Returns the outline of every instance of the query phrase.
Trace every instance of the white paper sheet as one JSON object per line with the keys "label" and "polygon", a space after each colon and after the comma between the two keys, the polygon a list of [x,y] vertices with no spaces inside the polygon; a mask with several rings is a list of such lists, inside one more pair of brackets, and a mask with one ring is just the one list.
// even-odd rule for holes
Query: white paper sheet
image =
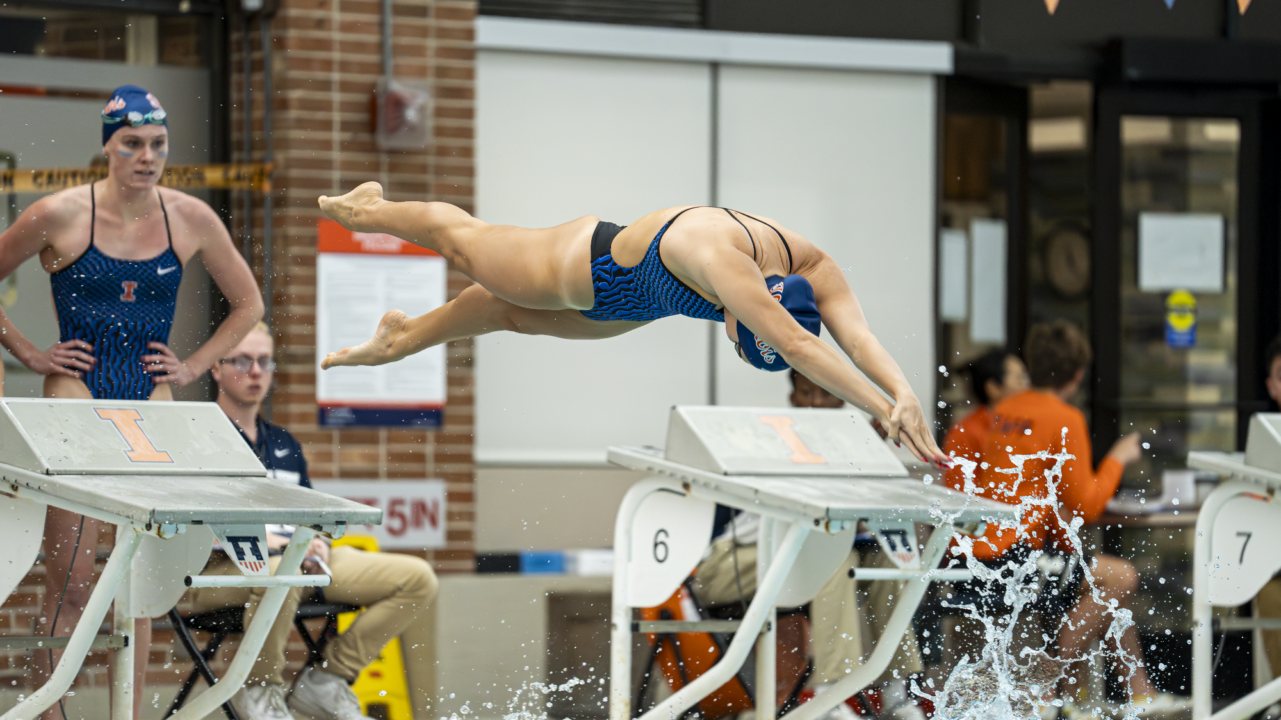
{"label": "white paper sheet", "polygon": [[372,367],[343,367],[320,371],[319,363],[327,353],[362,343],[371,338],[382,316],[389,310],[399,308],[414,318],[444,304],[446,296],[446,262],[438,256],[370,255],[321,252],[317,259],[317,359],[316,394],[318,403],[328,401],[398,405],[442,405],[446,398],[445,346],[433,347],[394,363]]}
{"label": "white paper sheet", "polygon": [[966,231],[959,229],[942,229],[940,236],[939,267],[939,316],[944,321],[963,321],[967,319],[968,282],[969,278],[968,259],[968,237]]}
{"label": "white paper sheet", "polygon": [[1145,292],[1160,292],[1182,289],[1194,292],[1213,293],[1224,293],[1224,266],[1225,218],[1218,214],[1180,213],[1141,213],[1139,219],[1139,289]]}
{"label": "white paper sheet", "polygon": [[971,293],[970,336],[972,341],[978,343],[1004,344],[1006,340],[1007,228],[1004,220],[985,218],[976,218],[971,221],[970,233],[973,247],[971,267]]}

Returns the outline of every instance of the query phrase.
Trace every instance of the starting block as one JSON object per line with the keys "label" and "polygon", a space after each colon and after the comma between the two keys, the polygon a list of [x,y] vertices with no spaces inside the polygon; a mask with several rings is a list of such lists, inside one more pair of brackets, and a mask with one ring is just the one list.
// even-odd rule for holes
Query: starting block
{"label": "starting block", "polygon": [[[1212,715],[1212,683],[1213,663],[1212,632],[1213,608],[1238,606],[1250,601],[1281,568],[1281,505],[1275,496],[1281,488],[1281,414],[1259,414],[1251,417],[1245,453],[1191,452],[1188,456],[1188,467],[1215,472],[1228,477],[1202,502],[1196,526],[1193,572],[1193,720],[1245,720],[1281,699],[1281,678],[1276,679]],[[1274,618],[1254,618],[1233,622],[1230,629],[1281,629],[1281,621]]]}
{"label": "starting block", "polygon": [[[821,695],[793,710],[782,720],[815,720],[884,673],[931,580],[966,580],[972,576],[965,570],[936,570],[952,537],[951,526],[968,527],[980,533],[982,523],[1017,519],[1018,508],[913,480],[862,414],[852,410],[698,407],[676,407],[671,411],[666,449],[610,447],[607,458],[615,465],[651,473],[625,495],[616,520],[611,642],[610,720],[633,720],[630,693],[632,632],[655,632],[650,623],[632,623],[633,608],[660,605],[696,567],[710,543],[716,503],[761,515],[763,519],[758,547],[758,588],[721,661],[645,714],[640,720],[667,720],[678,717],[737,674],[756,642],[756,720],[773,720],[775,689],[775,608],[797,606],[812,599],[848,556],[859,521],[866,522],[898,569],[857,570],[860,579],[909,580],[869,661]],[[914,526],[919,522],[936,526],[927,546],[918,545]],[[680,624],[684,630],[726,631],[721,620],[714,629],[698,621]]]}
{"label": "starting block", "polygon": [[[133,620],[165,614],[189,587],[268,587],[225,678],[176,713],[177,720],[200,719],[230,699],[242,686],[291,587],[328,585],[328,576],[298,574],[310,541],[318,533],[340,538],[348,525],[381,524],[380,510],[272,479],[224,413],[214,403],[15,399],[0,399],[0,536],[4,549],[0,572],[0,599],[7,598],[33,565],[41,545],[46,509],[50,505],[118,526],[113,552],[70,638],[5,638],[8,647],[62,647],[65,651],[47,683],[2,716],[0,720],[32,720],[66,694],[91,647],[111,647],[115,672],[111,712],[112,720],[132,720]],[[266,523],[295,524],[296,530],[273,577],[268,567]],[[243,576],[200,576],[216,536],[242,571]],[[96,635],[114,599],[113,635],[101,639]]]}

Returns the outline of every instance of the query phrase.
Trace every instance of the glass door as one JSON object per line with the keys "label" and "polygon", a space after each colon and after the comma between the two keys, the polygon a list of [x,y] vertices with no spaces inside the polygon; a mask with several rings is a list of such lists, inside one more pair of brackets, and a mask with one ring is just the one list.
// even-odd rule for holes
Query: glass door
{"label": "glass door", "polygon": [[1185,93],[1106,89],[1098,94],[1095,223],[1091,332],[1096,352],[1092,414],[1095,455],[1101,455],[1119,435],[1142,430],[1151,447],[1144,461],[1127,469],[1125,485],[1159,496],[1164,470],[1184,468],[1188,450],[1238,450],[1243,442],[1249,414],[1266,408],[1261,352],[1277,330],[1277,280],[1275,202],[1261,202],[1265,186],[1275,188],[1273,164],[1263,161],[1263,101],[1249,92]]}
{"label": "glass door", "polygon": [[[1278,151],[1276,117],[1265,99],[1251,90],[1183,91],[1107,87],[1096,92],[1094,198],[1089,330],[1095,352],[1090,410],[1095,463],[1122,434],[1141,430],[1147,448],[1142,461],[1127,468],[1120,492],[1143,496],[1150,514],[1105,519],[1104,550],[1132,560],[1142,579],[1132,605],[1145,648],[1159,644],[1165,660],[1152,677],[1163,690],[1186,693],[1190,669],[1186,655],[1191,599],[1182,589],[1190,584],[1194,507],[1161,503],[1171,473],[1185,468],[1189,450],[1241,450],[1250,414],[1267,409],[1262,351],[1278,330]],[[1224,677],[1248,675],[1248,660],[1230,649],[1224,656],[1216,685],[1225,690]]]}
{"label": "glass door", "polygon": [[1127,470],[1127,485],[1160,478],[1162,469],[1183,467],[1189,449],[1228,451],[1235,449],[1237,416],[1238,302],[1240,121],[1235,118],[1182,117],[1129,114],[1121,116],[1120,348],[1118,421],[1121,433],[1142,430],[1153,452]]}

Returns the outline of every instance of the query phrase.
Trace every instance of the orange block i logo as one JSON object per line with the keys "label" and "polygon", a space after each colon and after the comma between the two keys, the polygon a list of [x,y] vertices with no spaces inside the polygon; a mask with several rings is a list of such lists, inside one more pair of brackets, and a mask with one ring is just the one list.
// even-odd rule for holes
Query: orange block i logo
{"label": "orange block i logo", "polygon": [[173,459],[167,452],[157,449],[144,432],[140,424],[142,417],[136,409],[116,409],[94,408],[98,417],[113,424],[128,446],[127,457],[134,462],[161,462],[172,463]]}

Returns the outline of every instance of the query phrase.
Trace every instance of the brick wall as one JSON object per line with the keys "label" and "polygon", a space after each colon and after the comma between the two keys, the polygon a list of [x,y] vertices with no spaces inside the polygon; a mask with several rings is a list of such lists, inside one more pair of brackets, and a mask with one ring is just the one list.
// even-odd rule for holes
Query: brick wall
{"label": "brick wall", "polygon": [[[474,483],[473,446],[474,407],[471,341],[451,343],[448,349],[448,400],[440,430],[359,429],[335,430],[318,428],[315,398],[315,292],[317,196],[341,194],[365,181],[380,181],[389,200],[442,200],[472,211],[474,199],[474,0],[395,0],[393,10],[394,75],[429,81],[435,101],[434,142],[426,151],[381,153],[375,148],[370,123],[370,98],[381,71],[381,3],[376,0],[284,0],[273,24],[275,194],[273,270],[273,326],[277,339],[277,385],[272,397],[272,419],[290,429],[302,441],[313,479],[442,479],[448,483],[447,548],[420,552],[441,573],[474,571]],[[239,153],[243,123],[239,99],[242,62],[239,24],[233,23],[231,43],[233,148]],[[261,40],[256,22],[250,29],[253,62],[255,161],[262,153]],[[262,276],[261,203],[254,203],[254,268]],[[451,298],[471,283],[465,276],[451,270],[448,289]],[[296,643],[290,649],[291,666],[306,658]]]}
{"label": "brick wall", "polygon": [[[426,152],[377,153],[370,131],[369,100],[381,68],[380,3],[376,0],[284,0],[273,23],[275,180],[273,324],[278,344],[277,386],[273,396],[273,419],[292,430],[304,445],[313,479],[444,479],[448,488],[447,548],[419,553],[441,573],[473,571],[474,504],[472,342],[451,343],[448,349],[448,401],[441,430],[324,430],[317,427],[315,397],[315,250],[318,194],[340,194],[369,179],[382,181],[389,200],[442,200],[472,211],[474,167],[474,0],[394,0],[394,51],[396,76],[429,80],[435,100],[434,143]],[[0,610],[0,635],[32,635],[43,591],[43,566],[37,565]],[[178,684],[192,667],[168,630],[157,628],[148,668],[148,686]],[[240,24],[230,23],[231,115],[235,159],[242,160]],[[251,229],[255,271],[262,277],[262,201],[255,197],[251,222],[247,226],[241,197],[231,201],[237,245]],[[257,22],[251,27],[255,162],[262,154],[262,66]],[[21,688],[28,680],[26,653],[0,651],[0,685]],[[92,653],[75,688],[106,686],[105,653]],[[195,45],[192,33],[179,23],[164,44],[173,55]],[[307,655],[296,637],[289,647],[290,680]],[[452,271],[448,281],[450,298],[471,283],[466,277]],[[221,650],[214,670],[220,673],[236,646],[232,641]],[[105,558],[114,533],[102,532],[99,553]]]}
{"label": "brick wall", "polygon": [[[473,420],[472,343],[452,343],[448,349],[448,401],[441,430],[330,430],[317,428],[315,397],[315,288],[317,196],[342,193],[367,180],[381,181],[390,200],[445,200],[470,211],[473,204],[474,148],[474,3],[470,0],[396,0],[393,7],[395,75],[430,81],[435,102],[434,144],[426,151],[379,153],[374,146],[369,117],[370,96],[381,70],[380,3],[376,0],[284,0],[273,24],[275,99],[273,125],[275,172],[273,323],[278,342],[277,387],[273,394],[272,418],[292,430],[304,445],[314,479],[444,479],[449,490],[448,548],[424,553],[440,573],[473,570]],[[232,30],[233,146],[239,149],[242,121],[238,106],[241,61],[238,31]],[[261,71],[257,25],[252,30],[256,159],[261,157]],[[261,205],[255,209],[255,269],[262,273]],[[471,282],[451,271],[448,291],[453,297]]]}

